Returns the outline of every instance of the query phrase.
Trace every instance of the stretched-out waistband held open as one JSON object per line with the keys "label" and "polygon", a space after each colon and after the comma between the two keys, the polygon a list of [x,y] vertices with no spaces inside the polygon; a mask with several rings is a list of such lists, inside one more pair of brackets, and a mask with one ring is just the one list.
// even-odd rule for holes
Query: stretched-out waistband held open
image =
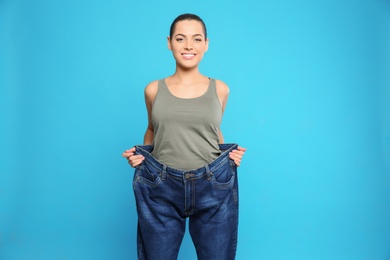
{"label": "stretched-out waistband held open", "polygon": [[164,164],[156,159],[151,153],[153,149],[153,145],[139,145],[135,146],[136,150],[136,154],[140,154],[144,156],[146,161],[158,170],[170,174],[175,175],[179,177],[189,173],[194,175],[195,179],[196,176],[201,177],[205,173],[212,171],[214,171],[220,167],[227,160],[229,160],[229,154],[232,150],[237,149],[238,145],[236,144],[230,143],[228,144],[219,144],[219,146],[221,153],[217,158],[208,164],[204,166],[197,169],[191,170],[182,170],[171,167]]}

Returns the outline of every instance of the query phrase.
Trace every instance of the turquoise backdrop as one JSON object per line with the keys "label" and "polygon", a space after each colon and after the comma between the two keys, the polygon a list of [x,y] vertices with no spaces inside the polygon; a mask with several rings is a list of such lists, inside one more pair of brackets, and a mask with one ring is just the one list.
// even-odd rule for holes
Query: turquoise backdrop
{"label": "turquoise backdrop", "polygon": [[[64,0],[0,0],[0,259],[44,260],[67,259],[119,260],[136,258],[136,215],[132,184],[133,170],[120,155],[125,149],[142,142],[147,121],[142,89],[151,81],[174,73],[174,61],[165,41],[172,21],[180,13],[191,12],[200,15],[209,27],[210,47],[201,65],[203,74],[223,80],[230,86],[231,92],[222,127],[226,142],[236,142],[249,149],[239,170],[240,194],[240,222],[237,260],[390,260],[390,4],[389,0],[204,1]],[[186,235],[179,256],[180,260],[197,259],[190,238]]]}

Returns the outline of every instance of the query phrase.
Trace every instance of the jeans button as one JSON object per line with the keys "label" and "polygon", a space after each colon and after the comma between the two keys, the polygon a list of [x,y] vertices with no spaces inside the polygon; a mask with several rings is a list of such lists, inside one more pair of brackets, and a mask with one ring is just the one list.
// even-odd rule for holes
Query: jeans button
{"label": "jeans button", "polygon": [[189,179],[195,176],[195,174],[186,173],[185,175],[184,175],[186,179]]}

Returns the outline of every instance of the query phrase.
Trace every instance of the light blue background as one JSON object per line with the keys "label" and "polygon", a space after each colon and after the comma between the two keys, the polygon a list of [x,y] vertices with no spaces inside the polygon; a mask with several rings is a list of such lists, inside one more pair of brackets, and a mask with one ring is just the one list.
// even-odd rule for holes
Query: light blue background
{"label": "light blue background", "polygon": [[[250,1],[133,1],[39,0],[35,1],[0,0],[0,132],[0,259],[136,259],[136,214],[131,182],[133,171],[120,155],[125,149],[142,142],[147,122],[142,90],[150,81],[170,75],[174,70],[174,61],[165,43],[171,21],[182,12],[198,13],[205,21],[209,29],[210,47],[201,65],[203,74],[223,80],[230,86],[231,92],[222,127],[226,142],[236,142],[249,149],[239,170],[240,192],[240,223],[237,259],[311,259],[390,260],[390,2],[386,0]],[[179,259],[197,259],[188,234],[184,239]]]}

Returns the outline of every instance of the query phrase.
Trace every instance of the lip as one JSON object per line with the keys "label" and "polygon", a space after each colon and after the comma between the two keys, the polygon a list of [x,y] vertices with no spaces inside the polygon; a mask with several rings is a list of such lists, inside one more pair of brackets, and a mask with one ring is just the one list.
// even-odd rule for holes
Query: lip
{"label": "lip", "polygon": [[193,59],[196,55],[197,54],[191,53],[183,53],[181,54],[184,59],[189,60]]}

